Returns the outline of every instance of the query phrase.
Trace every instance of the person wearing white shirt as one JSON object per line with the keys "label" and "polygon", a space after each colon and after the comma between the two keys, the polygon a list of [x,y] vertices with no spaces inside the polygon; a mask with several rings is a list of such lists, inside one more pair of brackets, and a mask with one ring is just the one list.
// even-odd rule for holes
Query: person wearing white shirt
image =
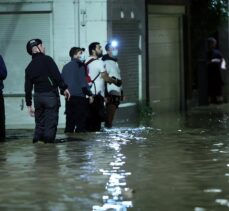
{"label": "person wearing white shirt", "polygon": [[105,122],[105,127],[110,128],[112,127],[112,123],[114,118],[114,116],[118,107],[119,106],[122,95],[122,83],[120,71],[117,58],[118,54],[118,48],[115,43],[109,43],[105,46],[105,50],[107,51],[107,54],[102,57],[103,62],[104,61],[107,72],[109,76],[116,80],[116,83],[108,84],[106,84],[106,112],[107,114]]}
{"label": "person wearing white shirt", "polygon": [[211,103],[216,104],[220,104],[224,102],[223,97],[223,84],[224,86],[223,80],[221,74],[221,66],[223,59],[222,53],[217,49],[216,50],[217,43],[216,39],[212,37],[209,37],[207,41],[208,45],[207,58],[207,65],[208,85],[208,98],[210,105]]}
{"label": "person wearing white shirt", "polygon": [[90,55],[85,62],[86,74],[87,80],[91,88],[91,90],[94,96],[94,101],[90,106],[90,112],[88,121],[87,126],[87,130],[90,131],[100,131],[101,127],[101,122],[105,121],[105,108],[104,104],[105,86],[105,82],[110,83],[116,83],[116,80],[115,80],[108,75],[103,61],[98,58],[102,58],[102,48],[99,42],[94,42],[89,45],[89,53]]}

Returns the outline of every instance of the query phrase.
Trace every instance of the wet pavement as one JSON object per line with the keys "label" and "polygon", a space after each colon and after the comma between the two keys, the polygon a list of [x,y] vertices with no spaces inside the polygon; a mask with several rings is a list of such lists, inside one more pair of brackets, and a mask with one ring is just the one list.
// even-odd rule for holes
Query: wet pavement
{"label": "wet pavement", "polygon": [[153,114],[139,123],[124,125],[119,125],[113,129],[98,133],[91,133],[65,136],[60,129],[57,136],[60,143],[54,144],[31,144],[32,130],[7,130],[7,141],[0,144],[0,210],[41,210],[60,211],[64,210],[89,211],[101,211],[105,210],[124,211],[128,210],[147,211],[218,211],[229,210],[229,104],[217,106],[199,107],[187,113],[179,114]]}

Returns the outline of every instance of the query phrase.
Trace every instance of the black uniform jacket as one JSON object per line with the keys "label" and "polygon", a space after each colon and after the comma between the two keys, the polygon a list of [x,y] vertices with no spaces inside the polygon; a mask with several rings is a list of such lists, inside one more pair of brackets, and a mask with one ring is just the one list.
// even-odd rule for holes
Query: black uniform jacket
{"label": "black uniform jacket", "polygon": [[32,60],[29,64],[25,70],[25,91],[26,105],[31,107],[32,103],[32,90],[34,85],[34,89],[35,93],[40,93],[53,91],[57,91],[58,86],[61,90],[65,90],[67,87],[62,78],[58,68],[53,59],[49,56],[45,55],[42,53],[37,53],[32,55]]}

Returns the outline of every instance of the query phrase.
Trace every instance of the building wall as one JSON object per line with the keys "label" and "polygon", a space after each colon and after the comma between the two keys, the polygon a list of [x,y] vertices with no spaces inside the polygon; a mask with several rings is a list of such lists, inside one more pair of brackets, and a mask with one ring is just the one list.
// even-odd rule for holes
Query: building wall
{"label": "building wall", "polygon": [[145,47],[146,43],[145,30],[146,32],[145,11],[145,0],[109,0],[107,8],[108,25],[108,40],[114,37],[120,39],[120,53],[119,62],[123,81],[123,85],[125,100],[122,104],[129,103],[134,103],[144,101],[146,100],[146,78],[145,74],[146,70],[146,62],[145,64],[146,52]]}
{"label": "building wall", "polygon": [[148,5],[149,4],[153,4],[166,5],[185,5],[189,4],[190,1],[188,0],[147,0]]}
{"label": "building wall", "polygon": [[[126,89],[126,102],[143,102],[147,100],[149,93],[147,93],[149,88],[148,77],[148,73],[149,69],[147,64],[148,50],[148,46],[147,39],[148,41],[147,13],[147,9],[148,5],[179,6],[184,5],[186,11],[184,15],[183,22],[185,24],[184,28],[184,37],[182,45],[186,49],[182,50],[184,54],[183,56],[185,64],[184,67],[184,84],[185,86],[183,91],[186,99],[191,97],[191,75],[190,62],[188,58],[190,56],[189,47],[190,43],[188,42],[189,38],[189,22],[187,21],[188,17],[188,9],[189,1],[185,0],[146,0],[148,1],[140,0],[108,0],[108,38],[113,36],[117,23],[127,21],[126,26],[132,22],[139,22],[135,25],[138,29],[132,33],[138,33],[139,38],[137,42],[138,48],[138,68],[133,70],[139,72],[137,77],[132,73],[133,69],[130,65],[129,70],[126,61],[131,54],[130,50],[128,55],[122,54],[119,60],[122,69],[124,69],[123,73],[122,73],[124,81],[124,96]],[[130,18],[132,14],[134,14],[134,18]],[[125,33],[124,29],[121,30]],[[123,15],[125,17],[120,17]]]}
{"label": "building wall", "polygon": [[[175,14],[171,16],[171,19],[175,17],[174,15],[178,15],[179,17],[180,38],[179,43],[180,64],[181,70],[180,76],[176,77],[181,79],[174,84],[180,84],[180,95],[181,97],[180,102],[177,102],[178,96],[176,100],[173,99],[176,94],[174,92],[172,95],[172,87],[170,90],[167,82],[162,86],[165,88],[160,90],[163,92],[156,91],[156,89],[160,89],[161,85],[163,84],[162,81],[166,81],[165,77],[169,77],[167,81],[171,83],[173,79],[174,75],[171,77],[169,76],[174,68],[176,69],[174,65],[172,65],[168,73],[163,75],[165,68],[159,68],[157,64],[162,57],[153,61],[150,57],[147,63],[147,79],[149,77],[148,86],[152,88],[148,90],[149,101],[152,105],[153,109],[167,111],[174,110],[175,107],[182,109],[182,110],[186,108],[188,103],[188,100],[191,96],[191,87],[192,85],[190,60],[189,23],[189,1],[175,0],[147,0],[147,12],[151,19],[150,24],[148,19],[148,24],[147,30],[149,30],[149,34],[148,41],[155,44],[154,49],[159,43],[163,44],[163,36],[158,37],[160,40],[156,46],[156,41],[151,38],[156,36],[156,32],[161,30],[160,35],[163,31],[168,38],[169,38],[169,42],[164,43],[164,44],[168,43],[173,40],[172,35],[169,31],[171,27],[169,24],[162,30],[162,24],[163,23],[158,23],[158,29],[150,30],[153,26],[150,25],[154,19],[159,17],[159,19],[156,23],[164,19],[170,15],[168,14],[176,13],[174,9],[180,8],[184,8],[184,12],[179,15]],[[150,54],[148,56],[157,52],[165,54],[168,53],[168,49],[164,48],[164,50],[159,48],[153,50],[150,46],[150,42],[148,46],[147,52]],[[150,10],[151,6],[161,8],[160,12],[156,10],[152,12]],[[160,105],[159,104],[165,101],[164,106]],[[174,61],[171,57],[175,55],[175,48],[174,53],[170,58]],[[160,67],[166,64],[165,63],[161,63]],[[161,82],[157,77],[163,79]],[[154,67],[153,66],[157,67],[157,71]],[[152,104],[152,99],[155,104]],[[167,23],[170,21],[166,21]],[[158,104],[159,106],[155,106]],[[173,104],[177,106],[173,106]]]}
{"label": "building wall", "polygon": [[[44,2],[43,0],[24,0],[23,2],[19,0],[0,0],[0,14],[10,14],[15,15],[15,27],[13,27],[15,30],[17,23],[17,17],[19,20],[22,14],[40,14],[42,17],[42,11],[38,10],[46,10],[47,5],[50,5],[50,11],[44,13],[49,15],[50,28],[46,30],[50,31],[50,36],[48,37],[49,43],[46,43],[46,53],[53,57],[61,72],[61,70],[65,63],[69,62],[69,49],[73,46],[87,47],[91,41],[99,41],[103,46],[107,41],[107,0],[56,0]],[[4,54],[8,45],[0,44],[0,52],[3,56],[9,71],[8,77],[5,81],[5,88],[6,122],[6,128],[34,128],[34,119],[28,116],[27,109],[25,105],[24,98],[23,83],[24,85],[24,69],[31,59],[27,54],[25,50],[26,42],[30,39],[36,37],[34,27],[37,29],[41,24],[38,20],[34,21],[34,26],[24,26],[25,35],[20,38],[21,42],[14,47],[19,47],[18,55],[20,55],[23,61],[20,68],[15,68],[10,54]],[[61,101],[62,105],[60,110],[59,127],[63,127],[65,123],[64,108],[64,98],[61,96]],[[13,82],[13,76],[15,81],[18,81],[19,86],[18,90],[11,92],[10,88]],[[12,44],[12,40],[8,39],[8,44]],[[17,73],[19,70],[20,74]],[[21,48],[19,46],[20,43]]]}

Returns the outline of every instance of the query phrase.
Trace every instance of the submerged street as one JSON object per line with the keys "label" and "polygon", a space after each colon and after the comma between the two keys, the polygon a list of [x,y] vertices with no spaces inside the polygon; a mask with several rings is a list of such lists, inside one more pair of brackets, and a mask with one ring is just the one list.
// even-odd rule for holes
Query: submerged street
{"label": "submerged street", "polygon": [[91,210],[98,211],[107,210],[124,211],[128,210],[145,211],[219,211],[228,210],[229,203],[229,107],[226,103],[218,106],[198,107],[187,113],[179,114],[154,114],[140,123],[136,123],[125,125],[118,125],[113,129],[98,133],[79,134],[66,136],[60,129],[57,136],[60,143],[54,144],[31,144],[32,131],[8,130],[6,142],[1,143],[0,152],[0,210],[48,210],[53,211],[72,210],[87,211]]}

